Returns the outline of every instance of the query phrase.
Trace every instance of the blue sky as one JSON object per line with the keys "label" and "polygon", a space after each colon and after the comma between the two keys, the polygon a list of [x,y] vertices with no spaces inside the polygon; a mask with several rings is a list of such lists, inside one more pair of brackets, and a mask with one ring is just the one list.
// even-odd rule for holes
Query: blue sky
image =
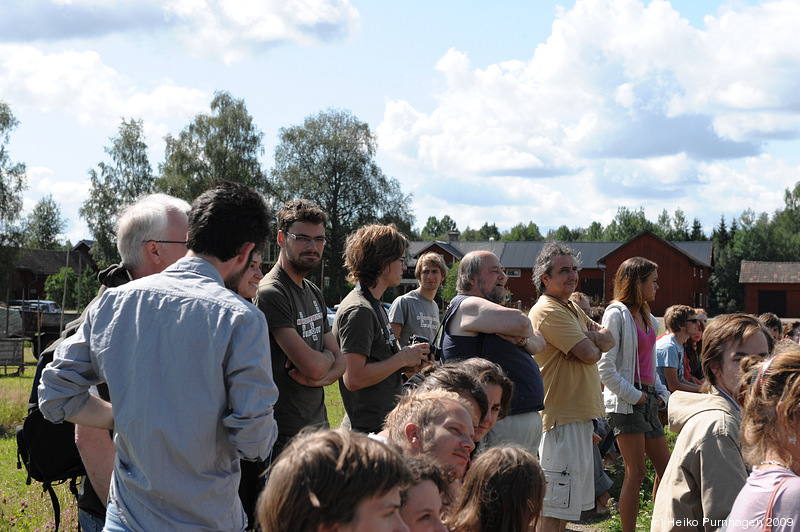
{"label": "blue sky", "polygon": [[769,213],[783,205],[783,190],[800,180],[800,42],[795,38],[800,2],[636,1],[632,0],[502,1],[221,0],[12,0],[0,6],[0,98],[9,104],[20,122],[9,147],[12,160],[29,166],[25,208],[52,192],[69,223],[66,235],[73,241],[90,236],[77,211],[88,192],[88,170],[107,159],[103,150],[124,118],[143,118],[154,171],[163,159],[164,135],[178,133],[198,113],[207,111],[215,90],[225,90],[242,99],[264,135],[264,167],[270,169],[279,128],[301,123],[304,117],[330,107],[348,108],[379,135],[378,164],[412,195],[417,227],[430,216],[450,215],[462,229],[489,221],[503,230],[531,219],[542,228],[587,226],[595,220],[608,224],[620,206],[643,208],[653,222],[663,210],[683,209],[688,219],[699,218],[708,234],[723,213],[728,220],[748,208]]}

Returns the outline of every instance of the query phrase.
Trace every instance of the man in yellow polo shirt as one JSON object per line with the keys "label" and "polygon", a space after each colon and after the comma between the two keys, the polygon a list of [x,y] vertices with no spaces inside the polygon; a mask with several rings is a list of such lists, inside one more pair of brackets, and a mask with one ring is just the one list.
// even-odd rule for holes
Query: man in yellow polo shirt
{"label": "man in yellow polo shirt", "polygon": [[572,249],[560,242],[551,242],[544,246],[537,257],[534,268],[534,282],[541,295],[529,315],[534,329],[539,329],[547,342],[545,349],[534,357],[540,367],[545,389],[545,407],[543,413],[543,435],[539,450],[541,464],[546,473],[548,483],[542,514],[538,529],[542,531],[564,531],[567,521],[579,521],[581,511],[591,509],[595,506],[592,445],[593,419],[604,415],[599,375],[596,365],[602,352],[609,350],[615,343],[610,333],[593,322],[569,297],[577,288],[579,266],[577,257]]}

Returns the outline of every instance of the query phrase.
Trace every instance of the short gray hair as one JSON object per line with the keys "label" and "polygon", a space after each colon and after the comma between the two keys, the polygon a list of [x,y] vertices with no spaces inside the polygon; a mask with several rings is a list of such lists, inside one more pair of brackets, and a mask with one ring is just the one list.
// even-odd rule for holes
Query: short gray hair
{"label": "short gray hair", "polygon": [[556,256],[567,255],[572,257],[576,266],[580,267],[580,254],[575,251],[563,242],[557,241],[553,241],[545,244],[540,251],[535,261],[533,272],[533,281],[539,293],[544,293],[544,288],[542,280],[542,276],[546,274],[551,276]]}
{"label": "short gray hair", "polygon": [[186,217],[191,207],[186,201],[164,194],[157,193],[141,197],[137,201],[121,210],[117,223],[117,246],[124,266],[130,270],[137,270],[143,266],[142,253],[146,242],[150,240],[166,240],[170,225],[169,214],[173,213],[180,214]]}
{"label": "short gray hair", "polygon": [[472,278],[480,274],[483,260],[482,251],[473,251],[464,256],[460,262],[458,268],[456,289],[458,293],[463,293],[471,291],[474,287]]}

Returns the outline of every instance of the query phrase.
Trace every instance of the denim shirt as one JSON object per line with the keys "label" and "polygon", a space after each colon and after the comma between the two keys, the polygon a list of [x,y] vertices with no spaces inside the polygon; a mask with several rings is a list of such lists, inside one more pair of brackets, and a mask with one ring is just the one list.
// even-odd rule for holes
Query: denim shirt
{"label": "denim shirt", "polygon": [[277,432],[272,410],[279,394],[272,377],[266,319],[261,311],[226,288],[218,271],[210,263],[195,256],[182,259],[163,272],[106,291],[87,316],[79,330],[57,348],[54,361],[44,369],[39,390],[39,407],[46,418],[57,423],[73,416],[87,404],[89,386],[105,381],[109,386],[115,421],[114,444],[117,453],[109,496],[119,510],[120,516],[132,530],[243,530],[247,521],[237,493],[240,474],[239,459],[267,459]]}

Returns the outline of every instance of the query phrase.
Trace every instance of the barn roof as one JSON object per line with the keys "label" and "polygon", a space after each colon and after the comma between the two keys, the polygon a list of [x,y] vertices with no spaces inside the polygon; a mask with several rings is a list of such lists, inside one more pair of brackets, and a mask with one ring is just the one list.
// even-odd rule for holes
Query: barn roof
{"label": "barn roof", "polygon": [[739,283],[800,283],[800,262],[772,262],[750,261],[741,261]]}

